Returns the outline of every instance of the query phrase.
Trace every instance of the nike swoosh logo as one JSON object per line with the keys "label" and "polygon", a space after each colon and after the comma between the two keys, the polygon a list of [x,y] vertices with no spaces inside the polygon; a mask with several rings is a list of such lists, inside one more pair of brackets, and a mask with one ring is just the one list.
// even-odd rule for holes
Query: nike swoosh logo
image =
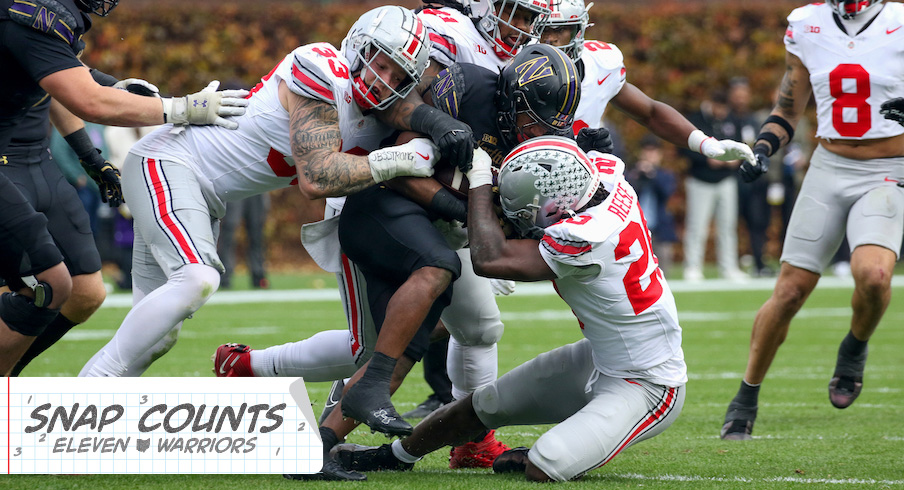
{"label": "nike swoosh logo", "polygon": [[[233,356],[231,353],[230,356],[229,356],[224,360],[219,369],[219,373],[221,374],[225,374],[226,372],[224,368],[227,363]],[[232,368],[239,358],[239,356],[235,356],[235,357],[231,364],[229,364],[229,367]]]}
{"label": "nike swoosh logo", "polygon": [[901,28],[902,26],[899,25],[899,26],[894,29],[886,29],[886,34],[891,34],[895,32]]}
{"label": "nike swoosh logo", "polygon": [[602,85],[605,81],[611,74],[612,73],[608,74],[604,77],[602,79],[598,80],[598,85]]}
{"label": "nike swoosh logo", "polygon": [[901,183],[898,180],[889,178],[890,177],[885,177],[884,181],[888,182]]}
{"label": "nike swoosh logo", "polygon": [[422,153],[417,152],[415,153],[424,159],[427,160],[429,160],[429,156],[421,154]]}

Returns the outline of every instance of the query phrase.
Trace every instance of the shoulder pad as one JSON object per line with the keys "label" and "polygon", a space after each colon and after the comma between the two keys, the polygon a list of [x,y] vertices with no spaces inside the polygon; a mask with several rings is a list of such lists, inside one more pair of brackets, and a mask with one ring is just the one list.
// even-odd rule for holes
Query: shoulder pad
{"label": "shoulder pad", "polygon": [[624,56],[618,47],[614,44],[598,41],[584,41],[584,47],[581,57],[585,63],[591,62],[603,69],[607,71],[615,69],[624,66]]}
{"label": "shoulder pad", "polygon": [[823,4],[810,4],[808,5],[796,8],[788,15],[787,20],[790,23],[798,22],[810,16],[815,14],[817,12],[817,8]]}
{"label": "shoulder pad", "polygon": [[334,87],[341,80],[347,83],[349,79],[349,71],[346,61],[334,47],[327,43],[316,43],[297,48],[292,54],[291,77],[287,79],[288,84],[291,91],[304,97],[335,104]]}
{"label": "shoulder pad", "polygon": [[78,37],[76,33],[78,22],[74,15],[62,4],[56,0],[14,0],[13,5],[9,7],[8,14],[13,21],[49,35],[57,36],[68,44],[74,45]]}
{"label": "shoulder pad", "polygon": [[466,88],[464,73],[461,65],[456,63],[441,71],[434,80],[431,87],[434,106],[450,115],[458,120],[460,105],[463,99]]}

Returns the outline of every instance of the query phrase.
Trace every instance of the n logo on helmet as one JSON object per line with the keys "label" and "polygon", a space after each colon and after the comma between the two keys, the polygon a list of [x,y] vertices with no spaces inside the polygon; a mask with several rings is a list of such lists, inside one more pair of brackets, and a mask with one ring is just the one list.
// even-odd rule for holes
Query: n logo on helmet
{"label": "n logo on helmet", "polygon": [[519,75],[517,81],[519,86],[524,86],[537,80],[552,76],[555,74],[547,56],[542,56],[531,59],[514,68]]}

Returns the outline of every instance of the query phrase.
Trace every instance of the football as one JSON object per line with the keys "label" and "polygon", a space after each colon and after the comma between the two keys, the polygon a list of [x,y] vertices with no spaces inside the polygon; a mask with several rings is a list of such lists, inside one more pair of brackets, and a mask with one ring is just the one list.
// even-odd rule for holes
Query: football
{"label": "football", "polygon": [[[450,191],[458,198],[463,199],[467,199],[469,184],[467,177],[455,166],[445,159],[440,159],[434,166],[434,173],[433,178]],[[412,139],[425,136],[419,133],[410,131],[406,131],[399,134],[394,144],[399,145],[406,143]]]}

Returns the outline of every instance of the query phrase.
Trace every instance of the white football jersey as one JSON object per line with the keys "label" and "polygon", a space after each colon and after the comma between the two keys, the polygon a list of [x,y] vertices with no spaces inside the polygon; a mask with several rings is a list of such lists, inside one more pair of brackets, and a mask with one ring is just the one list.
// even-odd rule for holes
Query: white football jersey
{"label": "white football jersey", "polygon": [[571,308],[578,320],[584,336],[592,343],[594,367],[607,376],[644,379],[667,386],[680,386],[687,382],[687,370],[681,345],[682,337],[674,298],[651,249],[650,235],[634,190],[619,174],[606,201],[578,215],[548,227],[540,244],[541,255],[558,278],[553,281],[557,291]]}
{"label": "white football jersey", "polygon": [[329,103],[338,110],[343,152],[364,155],[377,148],[382,140],[392,133],[392,129],[370,116],[364,116],[352,95],[353,86],[346,60],[337,49],[327,43],[314,43],[297,48],[285,58],[251,90],[250,101],[245,114],[233,119],[240,125],[236,131],[214,126],[190,126],[178,134],[171,134],[172,125],[166,125],[140,140],[130,151],[140,156],[167,159],[186,165],[194,170],[208,199],[215,198],[223,203],[297,184],[296,168],[291,157],[289,114],[279,101],[278,86],[284,79],[291,91],[301,96]]}
{"label": "white football jersey", "polygon": [[501,70],[512,57],[507,56],[501,57],[494,52],[493,44],[483,37],[469,17],[453,8],[445,7],[439,9],[427,8],[416,14],[427,28],[432,45],[430,53],[431,58],[447,67],[456,62],[475,64],[495,72]]}
{"label": "white football jersey", "polygon": [[618,94],[626,82],[626,71],[623,54],[615,44],[585,39],[581,56],[581,60],[584,66],[584,77],[581,84],[581,99],[576,111],[573,129],[576,135],[583,127],[596,128],[602,127],[602,119],[606,108],[610,100]]}
{"label": "white football jersey", "polygon": [[808,71],[816,102],[818,123],[817,136],[829,139],[870,139],[891,137],[904,133],[904,129],[898,123],[884,118],[879,112],[881,103],[891,98],[904,96],[904,4],[886,3],[876,19],[862,32],[853,36],[846,34],[836,25],[829,4],[818,3],[796,8],[788,17],[789,26],[784,38],[787,51],[801,59]]}

